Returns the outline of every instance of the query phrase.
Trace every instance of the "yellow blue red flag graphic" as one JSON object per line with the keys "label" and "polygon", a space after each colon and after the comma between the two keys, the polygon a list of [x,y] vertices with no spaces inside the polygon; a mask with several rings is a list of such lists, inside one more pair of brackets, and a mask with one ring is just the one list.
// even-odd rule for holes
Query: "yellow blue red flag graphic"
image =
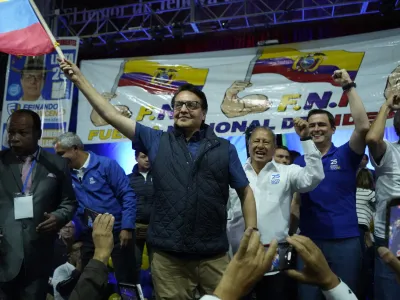
{"label": "yellow blue red flag graphic", "polygon": [[353,81],[354,80],[361,65],[364,56],[364,52],[350,52],[342,50],[329,50],[318,52],[302,52],[295,49],[287,48],[266,48],[257,61],[253,70],[253,74],[271,73],[280,74],[292,81],[301,83],[314,82],[325,82],[330,83],[335,86],[337,85],[331,77],[335,70],[346,69]]}
{"label": "yellow blue red flag graphic", "polygon": [[203,69],[195,68],[185,65],[161,65],[160,63],[143,60],[131,60],[124,63],[121,76],[118,83],[118,87],[131,86],[141,87],[151,94],[173,94],[183,85],[188,83],[193,85],[200,89],[202,89],[205,84],[209,69]]}

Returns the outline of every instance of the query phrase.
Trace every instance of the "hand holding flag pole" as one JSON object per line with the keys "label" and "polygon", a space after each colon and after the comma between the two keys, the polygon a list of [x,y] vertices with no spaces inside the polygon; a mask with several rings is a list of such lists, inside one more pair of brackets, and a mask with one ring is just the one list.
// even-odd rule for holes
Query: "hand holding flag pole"
{"label": "hand holding flag pole", "polygon": [[[55,49],[61,60],[62,61],[66,60],[65,59],[65,57],[59,45],[43,17],[40,12],[34,1],[35,0],[29,0],[30,4],[41,24],[44,29],[49,37],[54,46]],[[73,74],[73,71],[71,70],[70,69],[68,73],[71,75]]]}

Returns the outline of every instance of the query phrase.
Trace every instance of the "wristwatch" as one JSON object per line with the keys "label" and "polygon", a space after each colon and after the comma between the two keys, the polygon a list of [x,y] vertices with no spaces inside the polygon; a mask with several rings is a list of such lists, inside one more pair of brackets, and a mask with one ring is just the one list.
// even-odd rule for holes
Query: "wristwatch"
{"label": "wristwatch", "polygon": [[352,82],[347,84],[342,87],[343,91],[347,91],[354,87],[355,89],[356,87],[357,86],[355,82]]}

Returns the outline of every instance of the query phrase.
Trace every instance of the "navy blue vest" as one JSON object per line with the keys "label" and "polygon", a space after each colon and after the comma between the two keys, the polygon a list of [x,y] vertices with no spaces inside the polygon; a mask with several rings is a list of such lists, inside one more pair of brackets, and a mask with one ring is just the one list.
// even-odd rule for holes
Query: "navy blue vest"
{"label": "navy blue vest", "polygon": [[153,204],[153,198],[154,192],[153,185],[152,172],[153,171],[149,170],[146,180],[143,175],[139,173],[138,167],[137,163],[133,169],[131,174],[128,175],[129,181],[130,181],[130,185],[133,189],[135,193],[137,198],[136,205],[136,223],[148,224],[149,222],[151,211]]}
{"label": "navy blue vest", "polygon": [[226,232],[227,214],[226,207],[229,195],[229,152],[230,142],[215,135],[212,128],[205,126],[205,136],[201,141],[196,159],[192,160],[183,135],[177,131],[162,133],[159,150],[152,168],[155,197],[147,239],[148,244],[158,250],[181,253],[207,255],[226,253],[228,249],[228,242]]}

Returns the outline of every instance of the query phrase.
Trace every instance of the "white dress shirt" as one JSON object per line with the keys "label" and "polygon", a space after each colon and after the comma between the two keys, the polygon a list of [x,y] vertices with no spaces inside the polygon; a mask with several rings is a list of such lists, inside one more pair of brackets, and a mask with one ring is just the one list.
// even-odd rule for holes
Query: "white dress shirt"
{"label": "white dress shirt", "polygon": [[[350,289],[343,281],[339,285],[332,289],[328,291],[322,291],[322,292],[327,300],[357,300],[357,298],[353,292]],[[200,300],[220,300],[218,297],[209,295],[205,295],[207,296],[203,296]]]}
{"label": "white dress shirt", "polygon": [[74,169],[74,170],[76,173],[79,180],[82,181],[82,180],[84,173],[88,167],[90,160],[90,153],[88,153],[88,156],[85,162],[81,168],[79,169]]}
{"label": "white dress shirt", "polygon": [[386,233],[386,211],[388,202],[396,198],[400,198],[400,146],[399,142],[391,143],[385,140],[386,150],[378,166],[370,152],[371,162],[375,168],[376,174],[376,212],[374,218],[374,232],[377,237],[385,239]]}
{"label": "white dress shirt", "polygon": [[[257,212],[257,222],[262,244],[269,244],[274,238],[283,243],[288,235],[290,219],[290,207],[294,192],[299,192],[304,193],[313,190],[325,178],[320,152],[315,146],[314,141],[308,140],[301,142],[305,155],[306,166],[304,168],[297,165],[284,165],[272,161],[266,164],[259,174],[254,171],[249,158],[243,166],[254,194]],[[230,190],[230,194],[228,208],[228,227],[232,226],[239,227],[237,223],[243,223],[243,227],[236,232],[232,232],[229,227],[228,232],[238,238],[236,243],[239,243],[244,231],[244,222],[242,213],[240,200],[235,190]],[[232,246],[234,253],[239,244]]]}

